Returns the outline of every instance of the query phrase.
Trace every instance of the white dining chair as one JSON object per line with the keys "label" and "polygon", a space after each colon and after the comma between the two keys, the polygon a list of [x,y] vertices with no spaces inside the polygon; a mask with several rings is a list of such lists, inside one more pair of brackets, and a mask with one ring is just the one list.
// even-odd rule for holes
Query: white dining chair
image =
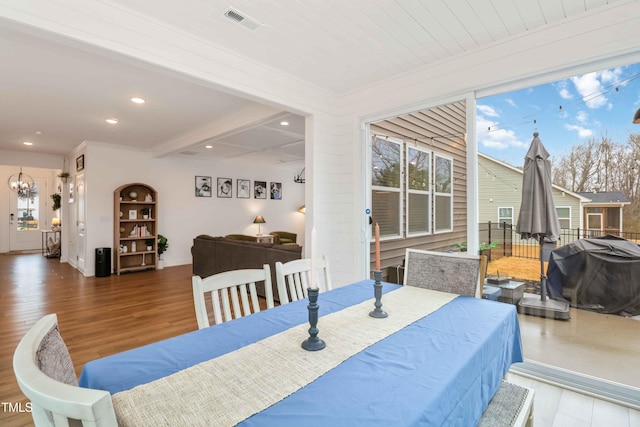
{"label": "white dining chair", "polygon": [[106,427],[116,427],[117,423],[110,392],[79,387],[72,362],[67,348],[59,332],[56,314],[50,314],[41,318],[23,337],[16,348],[13,359],[13,368],[20,389],[31,402],[31,413],[35,426],[60,426],[77,425],[79,421],[83,426]]}
{"label": "white dining chair", "polygon": [[452,253],[421,250],[408,248],[405,257],[404,285],[481,298],[484,278],[484,271],[486,271],[486,256],[481,256],[464,253]]}
{"label": "white dining chair", "polygon": [[[311,276],[312,264],[311,259],[299,259],[290,261],[285,263],[277,262],[275,264],[278,295],[281,304],[302,299],[307,297],[307,290],[311,284]],[[332,289],[328,257],[326,255],[316,261],[316,283],[321,293]]]}
{"label": "white dining chair", "polygon": [[218,324],[260,311],[259,300],[255,283],[264,281],[266,304],[267,308],[274,308],[274,299],[271,281],[271,271],[268,264],[264,264],[262,269],[243,269],[224,272],[212,275],[205,278],[198,276],[192,276],[193,293],[196,316],[199,330],[210,326],[207,296],[209,295],[214,324]]}

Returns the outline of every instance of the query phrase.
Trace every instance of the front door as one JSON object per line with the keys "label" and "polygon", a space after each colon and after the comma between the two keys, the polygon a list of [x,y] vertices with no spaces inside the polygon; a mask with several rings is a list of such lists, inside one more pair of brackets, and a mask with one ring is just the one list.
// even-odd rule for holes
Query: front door
{"label": "front door", "polygon": [[42,244],[42,230],[47,228],[47,217],[45,209],[48,191],[46,177],[36,176],[32,176],[34,184],[30,191],[14,192],[9,193],[10,201],[9,205],[10,209],[10,229],[9,238],[10,242],[9,251],[23,251],[40,249]]}

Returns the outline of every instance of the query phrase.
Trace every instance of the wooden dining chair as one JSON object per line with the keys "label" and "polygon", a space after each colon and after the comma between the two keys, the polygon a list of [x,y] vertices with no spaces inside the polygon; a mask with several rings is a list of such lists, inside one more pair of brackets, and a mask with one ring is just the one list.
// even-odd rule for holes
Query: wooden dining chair
{"label": "wooden dining chair", "polygon": [[113,427],[118,426],[110,392],[79,387],[72,361],[67,348],[59,332],[56,314],[50,314],[41,318],[23,337],[16,348],[13,359],[13,368],[20,389],[31,402],[31,413],[35,426],[60,426],[77,425],[100,427]]}
{"label": "wooden dining chair", "polygon": [[262,269],[244,269],[228,271],[212,275],[203,279],[199,276],[192,276],[193,293],[196,316],[199,330],[210,326],[208,306],[209,295],[214,324],[218,324],[260,311],[259,300],[255,283],[264,281],[266,304],[267,308],[274,308],[274,299],[271,281],[271,274],[269,264],[264,264]]}
{"label": "wooden dining chair", "polygon": [[486,256],[481,256],[464,253],[452,253],[429,251],[407,248],[405,260],[404,285],[412,286],[479,298],[482,298],[483,280],[487,261]]}
{"label": "wooden dining chair", "polygon": [[[312,267],[311,259],[299,259],[290,261],[285,263],[277,262],[275,264],[278,295],[281,304],[302,299],[307,297],[307,290],[311,283],[311,273]],[[324,256],[316,261],[316,283],[321,293],[332,289],[329,266],[328,256]]]}

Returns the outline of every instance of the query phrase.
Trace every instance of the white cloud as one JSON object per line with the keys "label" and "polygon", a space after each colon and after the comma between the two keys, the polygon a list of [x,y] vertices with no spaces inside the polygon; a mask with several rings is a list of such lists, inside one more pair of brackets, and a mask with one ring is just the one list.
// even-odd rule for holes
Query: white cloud
{"label": "white cloud", "polygon": [[572,99],[573,97],[574,96],[570,93],[569,93],[568,89],[564,88],[559,91],[559,95],[564,99]]}
{"label": "white cloud", "polygon": [[610,69],[599,72],[596,74],[599,74],[603,83],[615,83],[619,81],[621,77],[623,70],[622,68],[618,67],[616,68]]}
{"label": "white cloud", "polygon": [[576,116],[576,120],[581,123],[583,123],[583,124],[587,122],[588,118],[589,117],[587,112],[583,111],[579,111]]}
{"label": "white cloud", "polygon": [[558,90],[558,92],[561,98],[566,99],[571,99],[573,98],[573,94],[571,94],[567,87],[568,83],[566,80],[557,83],[555,86]]}
{"label": "white cloud", "polygon": [[575,131],[577,132],[579,137],[582,138],[586,138],[591,136],[595,133],[590,129],[588,129],[581,126],[575,125],[565,124],[565,128],[570,131]]}
{"label": "white cloud", "polygon": [[620,81],[623,69],[619,67],[613,69],[589,73],[579,76],[570,79],[579,93],[588,108],[594,109],[607,106],[610,110],[611,106],[605,92],[610,90],[609,86]]}
{"label": "white cloud", "polygon": [[480,113],[485,115],[489,117],[500,117],[499,113],[492,107],[488,105],[477,105],[477,109]]}
{"label": "white cloud", "polygon": [[519,140],[513,131],[509,130],[496,128],[499,123],[480,117],[477,119],[477,137],[479,142],[483,147],[503,150],[512,147],[528,147],[528,143]]}
{"label": "white cloud", "polygon": [[506,102],[513,107],[516,108],[517,106],[514,100],[510,98],[505,98],[505,102]]}
{"label": "white cloud", "polygon": [[606,104],[607,100],[606,96],[602,94],[604,90],[604,88],[598,78],[598,73],[593,72],[582,75],[583,76],[572,77],[571,80],[588,108],[596,109]]}

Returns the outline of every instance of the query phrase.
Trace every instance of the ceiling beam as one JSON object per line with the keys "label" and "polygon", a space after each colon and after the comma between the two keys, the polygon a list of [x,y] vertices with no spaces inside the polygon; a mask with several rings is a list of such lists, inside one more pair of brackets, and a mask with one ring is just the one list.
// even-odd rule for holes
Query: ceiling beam
{"label": "ceiling beam", "polygon": [[196,146],[210,140],[227,136],[254,127],[259,126],[282,115],[286,115],[290,113],[260,104],[256,104],[243,109],[218,119],[218,120],[156,147],[152,151],[153,157],[159,158],[178,153],[185,150],[196,148]]}

